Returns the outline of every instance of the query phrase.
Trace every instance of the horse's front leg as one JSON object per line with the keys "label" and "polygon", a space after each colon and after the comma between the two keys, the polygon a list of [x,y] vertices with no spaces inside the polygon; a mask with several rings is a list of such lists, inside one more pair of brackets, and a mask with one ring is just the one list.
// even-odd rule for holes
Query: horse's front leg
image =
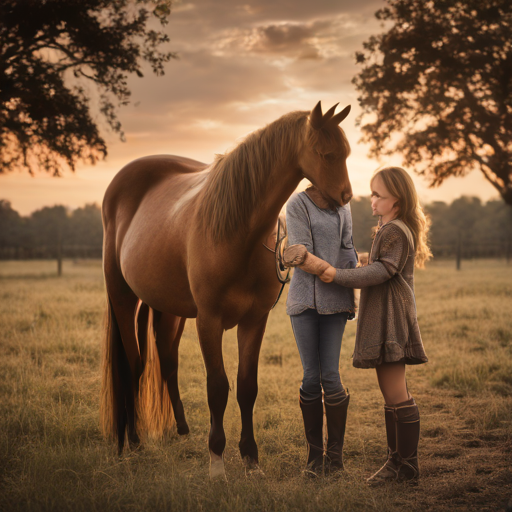
{"label": "horse's front leg", "polygon": [[268,313],[258,319],[246,319],[239,324],[237,334],[238,338],[239,362],[237,381],[237,398],[241,413],[242,426],[241,437],[239,445],[241,456],[246,467],[246,473],[253,472],[260,472],[257,445],[254,437],[253,418],[253,410],[258,391],[257,375],[259,355],[263,336],[265,331]]}
{"label": "horse's front leg", "polygon": [[224,366],[222,352],[222,340],[223,330],[220,320],[212,316],[198,314],[197,321],[197,327],[199,339],[207,374],[207,392],[211,423],[209,438],[210,466],[210,479],[226,479],[223,458],[223,452],[225,448],[226,440],[223,424],[223,419],[228,399],[229,385]]}

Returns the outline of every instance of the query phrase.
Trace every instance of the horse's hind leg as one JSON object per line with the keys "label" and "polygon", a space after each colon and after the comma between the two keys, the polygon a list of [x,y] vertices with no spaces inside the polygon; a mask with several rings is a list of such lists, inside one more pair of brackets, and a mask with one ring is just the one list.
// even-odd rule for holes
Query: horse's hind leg
{"label": "horse's hind leg", "polygon": [[239,447],[242,458],[246,466],[246,470],[253,471],[258,471],[258,448],[254,437],[253,420],[253,410],[258,391],[257,377],[259,356],[263,335],[265,331],[268,315],[267,313],[261,319],[245,319],[239,324],[237,333],[239,354],[239,363],[237,381],[237,398],[241,413],[242,429]]}
{"label": "horse's hind leg", "polygon": [[142,365],[135,330],[135,323],[134,319],[138,298],[129,287],[115,265],[109,265],[105,260],[105,276],[107,292],[121,339],[116,341],[117,345],[114,351],[115,357],[113,361],[112,378],[112,383],[114,399],[114,408],[117,412],[115,420],[116,430],[115,434],[117,438],[119,454],[123,452],[125,434],[127,427],[130,445],[135,446],[139,444],[139,439],[136,427],[136,399],[139,389],[139,381],[142,371]]}
{"label": "horse's hind leg", "polygon": [[189,428],[185,417],[183,405],[180,396],[178,384],[178,369],[179,357],[178,350],[186,319],[166,313],[155,313],[154,321],[156,326],[156,341],[160,364],[162,379],[166,382],[173,409],[177,427],[178,434],[184,435],[189,433]]}

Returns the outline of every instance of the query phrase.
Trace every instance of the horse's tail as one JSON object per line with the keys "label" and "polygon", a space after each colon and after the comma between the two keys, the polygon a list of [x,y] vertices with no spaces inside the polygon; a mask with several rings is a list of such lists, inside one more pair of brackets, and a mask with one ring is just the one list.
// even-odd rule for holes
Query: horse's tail
{"label": "horse's tail", "polygon": [[102,376],[100,402],[100,424],[101,430],[104,436],[113,440],[118,434],[117,430],[119,394],[121,391],[114,381],[114,373],[117,369],[118,362],[120,355],[119,351],[122,350],[122,344],[121,335],[109,297],[107,295],[107,305],[104,320],[104,329],[102,352]]}
{"label": "horse's tail", "polygon": [[[140,383],[137,414],[141,429],[148,437],[159,438],[171,429],[174,422],[173,409],[166,382],[162,378],[160,363],[156,343],[156,335],[154,325],[154,312],[150,307],[147,315],[139,315],[143,303],[139,302],[136,315],[136,330],[140,337],[145,334],[145,340],[139,341],[144,369]],[[147,326],[143,325],[143,321],[147,318]]]}

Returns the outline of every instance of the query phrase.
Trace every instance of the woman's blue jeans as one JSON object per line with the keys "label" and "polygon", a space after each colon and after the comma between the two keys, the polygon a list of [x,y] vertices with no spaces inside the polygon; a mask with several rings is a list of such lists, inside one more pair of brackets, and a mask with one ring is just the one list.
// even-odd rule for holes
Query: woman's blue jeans
{"label": "woman's blue jeans", "polygon": [[344,391],[339,374],[339,363],[342,339],[349,313],[345,312],[333,314],[322,315],[313,309],[307,309],[302,314],[290,316],[292,327],[298,348],[304,371],[302,385],[300,389],[301,397],[307,400],[320,398],[323,388],[325,395],[332,395]]}

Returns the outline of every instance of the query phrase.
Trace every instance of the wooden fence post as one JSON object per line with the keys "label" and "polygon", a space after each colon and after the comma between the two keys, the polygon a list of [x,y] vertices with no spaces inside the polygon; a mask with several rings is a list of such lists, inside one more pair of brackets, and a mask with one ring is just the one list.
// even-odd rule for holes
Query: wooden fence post
{"label": "wooden fence post", "polygon": [[459,270],[461,269],[461,265],[462,245],[462,241],[461,232],[459,229],[457,237],[456,263],[456,269]]}

